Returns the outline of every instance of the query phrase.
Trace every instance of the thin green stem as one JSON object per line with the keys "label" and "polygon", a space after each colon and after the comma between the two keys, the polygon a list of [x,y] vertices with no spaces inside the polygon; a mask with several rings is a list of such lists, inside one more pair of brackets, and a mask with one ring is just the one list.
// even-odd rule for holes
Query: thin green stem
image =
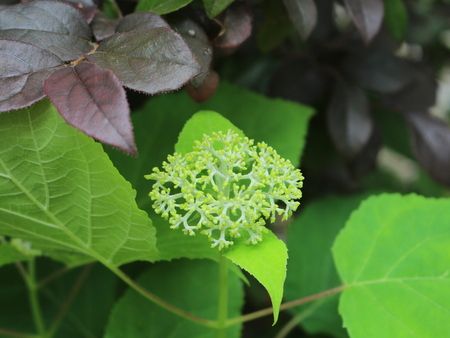
{"label": "thin green stem", "polygon": [[189,312],[179,308],[167,302],[163,299],[156,295],[148,291],[134,281],[126,274],[116,267],[107,265],[108,268],[119,278],[137,292],[145,298],[151,301],[161,307],[172,313],[190,321],[195,322],[201,325],[212,328],[217,328],[217,322],[203,318],[197,316]]}
{"label": "thin green stem", "polygon": [[[292,308],[324,298],[332,296],[341,292],[345,289],[344,285],[338,287],[326,290],[319,293],[304,297],[288,302],[281,304],[280,311],[285,310]],[[273,312],[272,306],[264,309],[257,311],[244,315],[227,320],[227,327],[246,322],[258,319],[272,314]]]}
{"label": "thin green stem", "polygon": [[46,337],[46,332],[43,318],[39,301],[38,291],[38,287],[36,279],[36,272],[35,261],[36,260],[32,259],[27,262],[28,271],[25,270],[21,263],[17,263],[16,265],[24,280],[28,290],[29,300],[31,310],[33,319],[35,326],[37,332],[40,337]]}
{"label": "thin green stem", "polygon": [[318,300],[299,313],[294,316],[279,332],[276,336],[275,338],[286,338],[289,333],[294,329],[303,321],[315,312],[327,299],[328,298],[323,298]]}
{"label": "thin green stem", "polygon": [[72,304],[89,274],[93,266],[91,265],[85,267],[75,282],[64,302],[61,306],[55,318],[48,331],[47,338],[51,338],[55,335],[59,328],[63,320],[69,311]]}
{"label": "thin green stem", "polygon": [[217,323],[218,325],[217,338],[226,338],[226,333],[228,313],[228,263],[226,258],[221,254],[219,260],[219,265],[218,302],[218,306]]}

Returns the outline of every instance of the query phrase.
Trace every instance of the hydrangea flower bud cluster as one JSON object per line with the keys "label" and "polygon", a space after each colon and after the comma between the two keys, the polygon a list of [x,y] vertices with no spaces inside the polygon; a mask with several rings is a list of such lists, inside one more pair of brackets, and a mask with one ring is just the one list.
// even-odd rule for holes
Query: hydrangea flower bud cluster
{"label": "hydrangea flower bud cluster", "polygon": [[233,244],[233,239],[243,237],[248,243],[255,244],[260,242],[265,231],[266,220],[275,221],[277,214],[284,220],[290,217],[299,205],[298,199],[302,196],[301,192],[303,177],[300,171],[293,166],[290,161],[280,157],[273,148],[262,142],[255,145],[253,141],[230,130],[226,133],[218,132],[203,136],[202,140],[196,142],[192,151],[186,154],[173,153],[162,165],[162,170],[155,168],[147,178],[155,181],[150,196],[153,201],[153,209],[169,222],[172,229],[181,229],[185,234],[193,235],[199,232],[209,236],[213,246],[221,250]]}

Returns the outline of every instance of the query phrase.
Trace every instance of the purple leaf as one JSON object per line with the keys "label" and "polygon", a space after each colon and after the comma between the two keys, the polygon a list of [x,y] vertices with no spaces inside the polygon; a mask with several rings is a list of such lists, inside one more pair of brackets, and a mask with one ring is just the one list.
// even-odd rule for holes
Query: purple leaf
{"label": "purple leaf", "polygon": [[78,12],[69,5],[54,1],[36,1],[32,2],[10,6],[0,11],[0,39],[17,41],[34,45],[40,49],[44,49],[57,56],[64,61],[70,61],[78,58],[92,49],[90,42],[90,29],[85,21]]}
{"label": "purple leaf", "polygon": [[121,20],[116,29],[117,32],[122,33],[137,30],[157,28],[163,27],[170,28],[166,21],[160,16],[149,12],[136,12],[138,13],[133,13],[126,16]]}
{"label": "purple leaf", "polygon": [[125,92],[120,83],[111,71],[103,69],[92,63],[83,62],[73,67],[66,67],[55,72],[45,81],[45,93],[67,122],[87,134],[103,142],[119,148],[130,154],[135,154],[136,150],[130,117],[130,113]]}
{"label": "purple leaf", "polygon": [[91,24],[92,30],[95,37],[97,41],[100,41],[105,39],[115,34],[117,25],[118,25],[118,20],[116,19],[111,19],[102,13],[100,13],[96,15]]}
{"label": "purple leaf", "polygon": [[191,81],[194,87],[200,87],[205,80],[209,73],[213,55],[213,49],[205,32],[201,27],[192,20],[187,19],[180,22],[175,26],[176,31],[180,34],[190,49],[200,66],[199,72],[192,81]]}
{"label": "purple leaf", "polygon": [[223,33],[215,39],[214,44],[216,47],[224,49],[233,49],[239,46],[251,36],[252,30],[252,16],[248,8],[243,5],[238,5],[236,6],[232,6],[228,9],[227,9],[223,15]]}
{"label": "purple leaf", "polygon": [[153,94],[178,89],[200,72],[200,66],[189,48],[180,35],[168,28],[155,28],[151,29],[140,30],[137,35],[136,32],[118,33],[101,42],[96,52],[89,56],[90,60],[105,68],[112,70],[125,86],[135,90]]}
{"label": "purple leaf", "polygon": [[364,91],[360,88],[340,80],[336,85],[333,97],[327,111],[327,124],[332,139],[336,147],[346,158],[354,158],[368,142],[372,134],[374,126],[369,110],[369,103]]}
{"label": "purple leaf", "polygon": [[412,144],[414,153],[419,162],[434,179],[447,186],[450,186],[450,128],[447,123],[432,116],[427,114],[415,113],[411,113],[406,115],[407,120],[411,131]]}
{"label": "purple leaf", "polygon": [[50,73],[57,67],[63,63],[58,57],[44,50],[29,44],[15,41],[4,40],[0,40],[0,112],[22,108],[28,106],[44,97],[43,88],[43,83]]}
{"label": "purple leaf", "polygon": [[31,44],[41,49],[43,49],[55,55],[64,61],[72,61],[89,52],[92,48],[89,40],[84,39],[71,35],[65,35],[58,33],[21,29],[9,29],[7,30],[0,30],[0,39],[5,40],[9,40],[21,42],[28,44]]}
{"label": "purple leaf", "polygon": [[72,35],[89,40],[91,36],[91,31],[86,21],[78,11],[69,5],[61,2],[53,1],[42,0],[10,6],[0,11],[0,30],[15,29],[22,29],[56,33],[68,35]]}
{"label": "purple leaf", "polygon": [[347,10],[354,23],[358,29],[363,38],[365,42],[371,41],[373,37],[377,34],[381,26],[383,20],[384,12],[384,4],[383,0],[344,0]]}
{"label": "purple leaf", "polygon": [[317,9],[314,0],[283,0],[284,3],[287,9],[288,14],[294,26],[302,38],[305,39],[310,35],[315,26],[317,22]]}

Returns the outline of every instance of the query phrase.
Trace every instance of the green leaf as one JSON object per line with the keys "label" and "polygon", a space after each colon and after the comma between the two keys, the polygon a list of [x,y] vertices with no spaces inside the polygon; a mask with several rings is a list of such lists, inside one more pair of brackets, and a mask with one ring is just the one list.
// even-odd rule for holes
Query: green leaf
{"label": "green leaf", "polygon": [[157,256],[155,231],[148,216],[142,211],[138,209],[134,200],[135,194],[130,185],[116,170],[99,144],[67,125],[46,100],[31,107],[9,114],[0,115],[0,128],[2,139],[0,146],[0,235],[15,237],[31,242],[34,249],[51,252],[57,251],[99,261],[110,267],[137,260],[154,260]]}
{"label": "green leaf", "polygon": [[278,319],[279,312],[283,294],[283,288],[286,276],[286,268],[288,255],[286,245],[271,232],[269,231],[264,237],[262,241],[256,245],[249,245],[242,243],[234,245],[224,253],[224,256],[252,275],[265,287],[269,294],[273,306],[274,324]]}
{"label": "green leaf", "polygon": [[161,15],[173,12],[189,4],[193,0],[140,0],[136,8],[137,11],[149,11]]}
{"label": "green leaf", "polygon": [[203,3],[207,14],[210,18],[214,18],[218,15],[230,5],[234,0],[203,0]]}
{"label": "green leaf", "polygon": [[[206,261],[195,261],[182,260],[169,263],[160,263],[151,267],[137,282],[141,285],[150,290],[163,299],[172,304],[201,317],[213,320],[217,319],[217,303],[219,270],[217,263]],[[139,295],[135,291],[129,290],[116,304],[112,312],[106,332],[105,338],[139,338],[143,337],[150,338],[168,337],[175,338],[216,338],[216,331],[178,317],[146,300]],[[229,297],[228,312],[229,317],[239,316],[243,302],[243,291],[239,279],[234,275],[229,275],[228,282],[228,293]],[[240,325],[228,328],[227,338],[236,338],[240,336]]]}
{"label": "green leaf", "polygon": [[364,202],[357,211],[352,214],[344,229],[339,235],[333,248],[334,257],[340,276],[347,286],[341,297],[339,309],[345,324],[352,338],[371,338],[388,337],[405,338],[416,337],[425,338],[446,337],[450,336],[450,274],[450,199],[429,199],[415,195],[402,196],[385,194],[370,198]]}
{"label": "green leaf", "polygon": [[180,133],[177,144],[175,146],[175,151],[182,154],[192,151],[196,140],[201,140],[204,135],[210,134],[215,132],[232,130],[243,136],[243,132],[233,125],[230,121],[213,111],[200,111],[195,114],[185,125]]}
{"label": "green leaf", "polygon": [[384,20],[389,30],[392,34],[397,40],[403,40],[405,36],[408,24],[408,13],[405,5],[403,0],[384,0],[385,12],[385,16]]}
{"label": "green leaf", "polygon": [[[331,252],[332,245],[337,234],[342,228],[353,210],[357,208],[363,196],[333,197],[324,198],[308,205],[302,209],[300,214],[289,227],[287,237],[287,244],[289,252],[289,257],[285,290],[285,298],[289,301],[314,294],[341,285],[340,280],[335,269]],[[306,319],[302,320],[301,325],[311,334],[328,333],[336,337],[347,337],[342,325],[342,320],[338,313],[338,297],[334,296],[323,301],[319,301],[296,308],[292,310],[293,314],[299,315],[306,312],[311,312]]]}
{"label": "green leaf", "polygon": [[[264,237],[262,242],[256,245],[249,245],[242,242],[237,242],[224,252],[224,256],[254,276],[267,290],[271,298],[274,310],[274,322],[278,321],[277,320],[283,292],[283,287],[286,275],[287,251],[285,244],[269,231]],[[178,142],[175,147],[177,152],[185,153],[191,151],[195,141],[201,139],[204,134],[209,134],[213,132],[222,131],[226,132],[231,129],[241,133],[231,122],[217,113],[209,111],[201,111],[194,115],[186,124],[180,134]]]}

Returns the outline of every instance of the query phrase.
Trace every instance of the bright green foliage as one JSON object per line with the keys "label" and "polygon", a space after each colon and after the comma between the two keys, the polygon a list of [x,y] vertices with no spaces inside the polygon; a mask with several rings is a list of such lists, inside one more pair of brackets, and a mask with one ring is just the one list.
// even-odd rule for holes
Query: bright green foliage
{"label": "bright green foliage", "polygon": [[385,22],[388,28],[394,37],[398,40],[403,40],[405,36],[408,25],[408,15],[406,7],[403,0],[384,0],[385,10]]}
{"label": "bright green foliage", "polygon": [[[163,162],[163,171],[156,167],[147,178],[155,181],[150,196],[154,201],[153,207],[157,213],[169,221],[172,229],[180,229],[186,234],[191,236],[199,232],[208,236],[212,242],[211,246],[221,250],[230,246],[236,238],[245,238],[247,244],[258,244],[262,239],[262,235],[267,229],[265,225],[267,220],[274,222],[278,214],[285,220],[289,218],[299,205],[297,200],[301,198],[302,176],[299,170],[294,168],[290,162],[280,157],[271,147],[264,143],[254,145],[253,141],[232,131],[204,134],[201,141],[196,141],[192,151],[185,154],[176,153],[169,156],[167,162]],[[209,116],[217,113],[201,112],[205,120],[209,120]],[[276,202],[284,202],[284,208],[280,207]]]}
{"label": "bright green foliage", "polygon": [[[287,258],[287,250],[285,245],[282,241],[278,240],[274,234],[267,230],[262,241],[256,245],[248,245],[243,241],[239,241],[223,253],[230,260],[254,276],[268,291],[273,303],[275,322],[277,318],[282,297],[284,279],[285,281]],[[200,112],[192,117],[186,124],[180,136],[176,149],[191,149],[194,145],[196,140],[200,140],[204,135],[216,131],[221,131],[225,132],[230,130],[230,121],[213,112]],[[231,130],[236,131],[236,127],[231,126]]]}
{"label": "bright green foliage", "polygon": [[[138,279],[139,284],[152,291],[157,295],[171,303],[198,316],[213,320],[217,319],[217,302],[219,269],[217,263],[206,261],[195,261],[182,260],[169,263],[159,263],[151,268]],[[130,290],[118,302],[112,312],[106,332],[105,338],[160,338],[164,337],[179,338],[213,338],[217,336],[214,329],[205,327],[178,317],[145,300],[141,296]],[[231,273],[228,277],[228,292],[229,296],[228,311],[228,317],[234,317],[239,316],[243,302],[243,291],[239,279]],[[226,338],[235,338],[240,337],[240,325],[229,328]]]}
{"label": "bright green foliage", "polygon": [[450,323],[449,319],[450,307],[450,199],[427,199],[416,195],[402,196],[393,194],[368,198],[352,216],[336,240],[333,250],[335,260],[340,276],[347,286],[341,297],[339,308],[351,338],[377,338],[384,337],[407,338],[416,337],[425,338],[450,337]]}
{"label": "bright green foliage", "polygon": [[210,18],[214,18],[218,15],[230,5],[234,0],[203,0],[204,7],[207,14]]}
{"label": "bright green foliage", "polygon": [[[363,196],[345,197],[327,197],[307,205],[302,211],[300,216],[289,226],[287,237],[287,244],[289,251],[288,270],[285,288],[285,298],[289,301],[317,293],[337,286],[341,284],[335,268],[331,252],[332,245],[337,234],[344,226],[352,211],[357,208]],[[312,311],[307,318],[302,321],[301,325],[310,333],[329,333],[336,337],[345,337],[346,333],[342,326],[342,320],[338,313],[338,295],[323,300],[296,308],[292,310],[293,314],[299,314],[305,311]]]}
{"label": "bright green foliage", "polygon": [[235,245],[225,252],[224,256],[254,276],[267,290],[271,299],[273,308],[274,323],[278,320],[279,310],[283,295],[283,287],[286,276],[286,267],[288,256],[286,245],[270,231],[264,235],[262,242],[255,246],[244,245]]}
{"label": "bright green foliage", "polygon": [[0,132],[3,138],[0,147],[0,234],[23,239],[32,243],[33,248],[50,253],[60,252],[61,256],[77,254],[81,260],[92,259],[100,261],[109,266],[117,265],[136,260],[154,260],[157,256],[155,244],[155,231],[146,214],[138,209],[134,201],[135,193],[131,187],[115,169],[99,144],[67,125],[55,110],[46,100],[29,108],[9,114],[1,114],[0,119]]}
{"label": "bright green foliage", "polygon": [[136,10],[141,11],[147,11],[155,13],[161,15],[173,12],[189,4],[193,0],[139,0]]}
{"label": "bright green foliage", "polygon": [[[196,142],[202,138],[204,134],[210,134],[220,132],[231,130],[236,134],[240,136],[245,137],[244,133],[231,122],[225,118],[220,114],[213,111],[200,111],[195,113],[183,127],[178,137],[178,141],[175,145],[175,151],[181,154],[186,154],[196,149],[195,148]],[[199,134],[199,130],[203,133],[203,134]]]}

